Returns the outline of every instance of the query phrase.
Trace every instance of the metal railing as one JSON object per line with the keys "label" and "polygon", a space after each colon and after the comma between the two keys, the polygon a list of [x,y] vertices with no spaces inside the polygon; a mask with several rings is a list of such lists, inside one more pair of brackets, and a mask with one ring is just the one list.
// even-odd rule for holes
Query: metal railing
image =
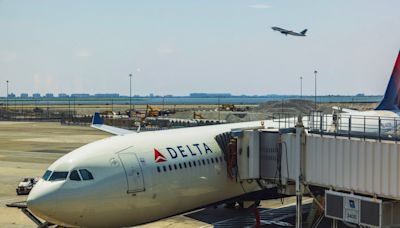
{"label": "metal railing", "polygon": [[324,134],[338,136],[342,136],[362,138],[369,138],[381,140],[399,140],[400,117],[365,116],[359,115],[351,115],[344,113],[340,113],[331,115],[327,115],[319,112],[312,112],[308,118],[308,127],[310,133]]}
{"label": "metal railing", "polygon": [[291,128],[295,127],[298,120],[298,116],[297,114],[289,113],[274,113],[273,112],[272,117],[273,122],[277,122],[278,123],[278,127],[279,129],[286,128]]}

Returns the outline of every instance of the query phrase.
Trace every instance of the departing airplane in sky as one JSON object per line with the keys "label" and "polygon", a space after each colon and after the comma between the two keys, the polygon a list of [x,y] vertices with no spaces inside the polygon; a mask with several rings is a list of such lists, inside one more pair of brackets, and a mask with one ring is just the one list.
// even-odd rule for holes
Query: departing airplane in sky
{"label": "departing airplane in sky", "polygon": [[307,29],[305,29],[299,33],[291,31],[292,30],[288,30],[278,27],[272,27],[271,26],[272,30],[277,31],[285,35],[301,36],[306,36]]}

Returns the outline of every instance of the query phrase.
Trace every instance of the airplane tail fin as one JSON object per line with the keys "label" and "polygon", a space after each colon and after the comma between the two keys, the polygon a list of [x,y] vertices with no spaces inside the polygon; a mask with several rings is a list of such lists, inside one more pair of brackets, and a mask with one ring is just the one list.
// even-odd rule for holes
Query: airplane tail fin
{"label": "airplane tail fin", "polygon": [[307,34],[305,33],[309,30],[305,29],[304,30],[300,32],[300,34],[305,35]]}
{"label": "airplane tail fin", "polygon": [[384,97],[380,103],[375,110],[387,110],[396,111],[400,110],[400,79],[400,51],[399,54],[395,63],[386,91]]}

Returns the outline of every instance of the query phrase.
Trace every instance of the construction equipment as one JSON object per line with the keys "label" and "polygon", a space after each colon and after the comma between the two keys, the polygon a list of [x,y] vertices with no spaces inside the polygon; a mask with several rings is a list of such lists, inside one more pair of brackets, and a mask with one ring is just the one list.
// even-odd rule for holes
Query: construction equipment
{"label": "construction equipment", "polygon": [[205,119],[202,115],[202,114],[194,112],[193,113],[193,119]]}
{"label": "construction equipment", "polygon": [[248,111],[250,109],[247,105],[245,108],[241,108],[236,106],[233,104],[222,104],[220,108],[219,109],[219,110],[224,111],[237,111],[239,112],[244,111]]}
{"label": "construction equipment", "polygon": [[160,112],[160,109],[158,108],[154,108],[151,106],[147,104],[146,106],[146,110],[145,117],[158,117]]}
{"label": "construction equipment", "polygon": [[153,107],[147,104],[146,106],[146,110],[145,117],[154,117],[163,116],[167,116],[176,112],[175,108],[175,106],[173,110],[163,109]]}
{"label": "construction equipment", "polygon": [[223,111],[236,111],[237,108],[236,107],[234,104],[222,104],[220,110]]}

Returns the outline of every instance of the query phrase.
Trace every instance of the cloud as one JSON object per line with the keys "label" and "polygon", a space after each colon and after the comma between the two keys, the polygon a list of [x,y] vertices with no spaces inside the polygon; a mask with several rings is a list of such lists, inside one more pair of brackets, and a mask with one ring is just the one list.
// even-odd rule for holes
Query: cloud
{"label": "cloud", "polygon": [[75,54],[77,57],[84,58],[88,58],[92,56],[92,52],[88,49],[80,49],[76,51]]}
{"label": "cloud", "polygon": [[0,51],[0,62],[11,62],[17,59],[17,54],[16,52],[8,51]]}
{"label": "cloud", "polygon": [[268,9],[272,8],[272,6],[267,4],[255,4],[251,5],[248,5],[249,8],[260,9]]}
{"label": "cloud", "polygon": [[175,52],[175,49],[171,47],[167,46],[160,46],[162,47],[158,47],[156,50],[158,54],[162,55],[166,55],[171,54]]}

